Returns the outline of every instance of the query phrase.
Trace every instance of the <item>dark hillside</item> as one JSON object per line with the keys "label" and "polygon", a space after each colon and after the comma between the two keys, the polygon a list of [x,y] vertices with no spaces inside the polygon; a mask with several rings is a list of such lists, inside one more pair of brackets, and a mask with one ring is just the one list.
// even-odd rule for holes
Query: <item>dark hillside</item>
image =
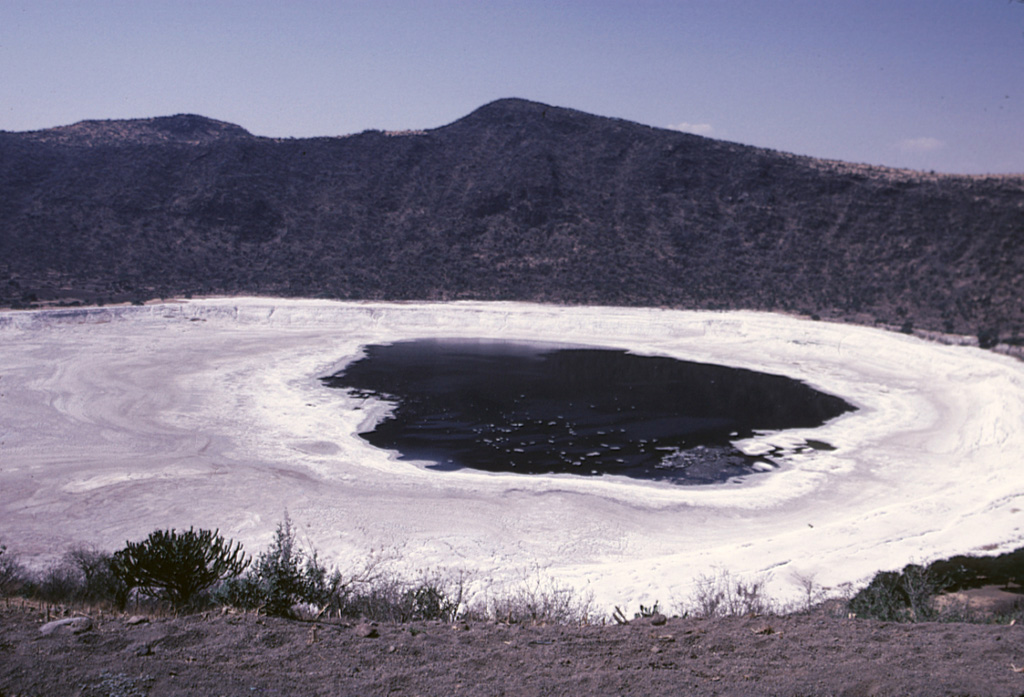
{"label": "dark hillside", "polygon": [[284,140],[257,137],[236,126],[187,115],[123,122],[92,122],[32,133],[0,133],[0,303],[14,306],[55,299],[95,302],[191,294],[249,294],[378,299],[514,299],[558,302],[788,310],[831,317],[1013,338],[1024,328],[1024,176],[969,177],[927,174],[814,160],[518,100],[501,100],[436,130],[395,134],[371,131],[349,137]]}

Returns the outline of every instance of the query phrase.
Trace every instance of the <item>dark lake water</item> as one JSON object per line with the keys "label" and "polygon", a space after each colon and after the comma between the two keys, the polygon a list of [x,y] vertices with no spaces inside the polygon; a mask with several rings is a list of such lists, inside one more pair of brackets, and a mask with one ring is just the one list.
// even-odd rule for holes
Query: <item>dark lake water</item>
{"label": "dark lake water", "polygon": [[[366,355],[323,381],[330,387],[346,389],[356,396],[376,396],[398,403],[392,416],[361,436],[376,447],[399,451],[401,459],[433,461],[438,469],[471,468],[490,472],[600,474],[608,473],[682,483],[712,483],[756,471],[758,459],[739,453],[729,442],[753,435],[754,431],[815,427],[854,408],[844,401],[789,378],[733,368],[596,348],[562,348],[528,343],[461,340],[416,340],[364,347]],[[808,441],[808,448],[828,448],[827,443]]]}

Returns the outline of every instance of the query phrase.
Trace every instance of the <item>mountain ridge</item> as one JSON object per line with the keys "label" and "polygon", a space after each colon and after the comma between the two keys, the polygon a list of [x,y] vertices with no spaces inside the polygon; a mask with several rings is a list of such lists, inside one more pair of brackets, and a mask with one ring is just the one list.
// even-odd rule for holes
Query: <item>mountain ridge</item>
{"label": "mountain ridge", "polygon": [[21,136],[38,142],[57,145],[76,146],[114,145],[127,143],[140,144],[163,144],[176,143],[194,145],[206,143],[225,138],[256,138],[240,126],[194,114],[175,114],[177,115],[136,119],[84,120],[69,125],[27,132],[0,132],[5,135]]}
{"label": "mountain ridge", "polygon": [[256,137],[241,127],[190,114],[120,122],[86,122],[44,131],[0,135],[0,304],[25,307],[42,301],[101,302],[189,294],[261,294],[359,299],[490,299],[785,311],[854,321],[1015,338],[1024,326],[1024,177],[933,174],[813,159],[513,98],[494,101],[441,128],[395,133],[371,130],[345,136],[287,139]]}

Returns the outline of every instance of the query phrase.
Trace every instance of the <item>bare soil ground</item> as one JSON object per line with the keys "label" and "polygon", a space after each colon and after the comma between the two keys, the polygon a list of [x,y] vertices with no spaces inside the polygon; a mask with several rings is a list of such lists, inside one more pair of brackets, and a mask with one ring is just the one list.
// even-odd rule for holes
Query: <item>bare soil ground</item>
{"label": "bare soil ground", "polygon": [[936,695],[1024,696],[1024,674],[1013,667],[1024,666],[1024,627],[1017,625],[931,623],[893,624],[818,615],[714,619],[671,619],[661,627],[644,618],[622,625],[576,627],[422,623],[383,625],[299,622],[247,615],[213,614],[149,619],[134,625],[125,616],[93,615],[90,628],[77,633],[68,626],[45,636],[40,630],[47,618],[39,609],[0,606],[0,693],[1,697],[56,695],[137,697],[171,695],[653,695]]}

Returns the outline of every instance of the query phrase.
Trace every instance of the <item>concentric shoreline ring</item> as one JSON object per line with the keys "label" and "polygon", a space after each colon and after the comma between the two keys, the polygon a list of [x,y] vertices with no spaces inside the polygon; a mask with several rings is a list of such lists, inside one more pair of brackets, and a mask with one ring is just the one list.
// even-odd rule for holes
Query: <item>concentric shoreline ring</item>
{"label": "concentric shoreline ring", "polygon": [[[769,589],[780,597],[798,593],[792,574],[812,574],[824,585],[861,581],[874,571],[955,553],[1010,549],[1020,544],[1024,502],[1024,363],[973,348],[944,346],[881,330],[759,313],[550,306],[515,303],[351,303],[235,297],[130,307],[0,313],[0,505],[5,543],[27,561],[43,563],[76,542],[114,549],[159,527],[212,526],[258,550],[286,511],[300,525],[305,539],[339,563],[372,547],[390,547],[409,569],[460,568],[499,582],[538,567],[565,583],[587,588],[602,605],[681,600],[696,576],[727,568],[734,575],[771,574]],[[859,409],[814,430],[762,435],[739,444],[750,452],[811,438],[831,443],[837,450],[792,455],[775,473],[708,487],[679,487],[607,477],[539,476],[431,471],[398,461],[354,435],[386,407],[353,399],[346,409],[318,379],[356,357],[364,344],[423,337],[478,337],[583,344],[739,367],[794,377],[852,403]]]}

